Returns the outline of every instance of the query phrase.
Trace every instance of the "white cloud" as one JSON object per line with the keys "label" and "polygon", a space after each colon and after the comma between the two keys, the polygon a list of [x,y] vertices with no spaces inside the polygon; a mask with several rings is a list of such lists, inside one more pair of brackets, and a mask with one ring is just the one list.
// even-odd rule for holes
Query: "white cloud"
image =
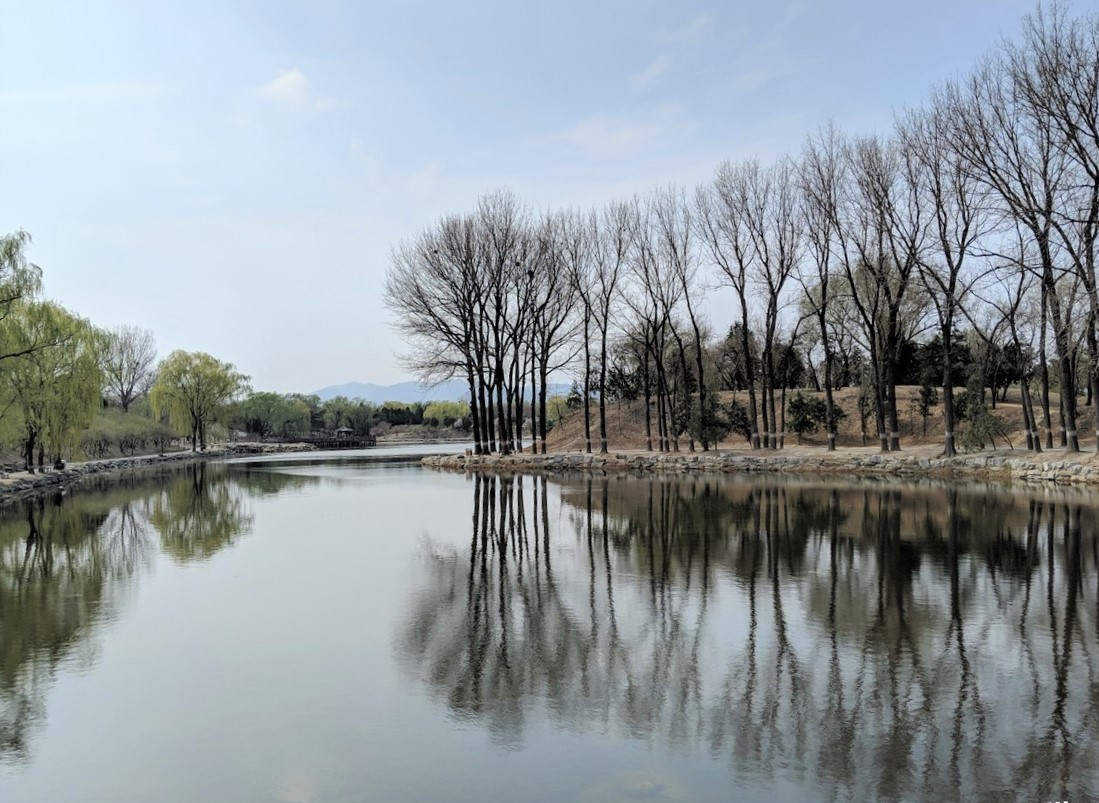
{"label": "white cloud", "polygon": [[433,162],[408,176],[406,180],[406,185],[413,194],[425,194],[435,189],[438,185],[442,176],[442,166],[437,162]]}
{"label": "white cloud", "polygon": [[641,115],[632,116],[612,115],[593,116],[580,121],[570,129],[553,138],[565,142],[592,157],[599,158],[621,158],[663,146],[692,132],[696,126],[694,122],[685,118],[677,107],[663,107]]}
{"label": "white cloud", "polygon": [[654,58],[644,70],[632,76],[631,81],[635,89],[639,91],[648,88],[670,69],[674,62],[673,58],[669,54],[663,53]]}
{"label": "white cloud", "polygon": [[316,98],[311,88],[313,84],[297,67],[282,71],[276,78],[259,88],[259,93],[266,98],[283,106],[316,111],[324,111],[336,107],[336,101],[331,98]]}
{"label": "white cloud", "polygon": [[656,34],[656,41],[662,44],[663,48],[649,63],[644,69],[630,77],[630,81],[635,91],[644,91],[660,80],[675,64],[676,56],[695,47],[706,34],[710,26],[709,16],[702,15],[692,19],[677,29],[660,29]]}
{"label": "white cloud", "polygon": [[664,29],[660,31],[660,38],[669,43],[682,47],[695,44],[702,38],[710,26],[710,18],[706,15],[700,15],[690,20],[679,28],[671,30]]}
{"label": "white cloud", "polygon": [[280,102],[293,104],[308,102],[310,82],[299,69],[295,68],[283,72],[276,78],[262,87],[260,91],[264,96]]}
{"label": "white cloud", "polygon": [[772,39],[760,43],[745,53],[736,61],[741,67],[732,75],[732,85],[735,90],[742,93],[756,92],[779,80],[802,72],[807,66],[804,60],[788,55],[780,39]]}

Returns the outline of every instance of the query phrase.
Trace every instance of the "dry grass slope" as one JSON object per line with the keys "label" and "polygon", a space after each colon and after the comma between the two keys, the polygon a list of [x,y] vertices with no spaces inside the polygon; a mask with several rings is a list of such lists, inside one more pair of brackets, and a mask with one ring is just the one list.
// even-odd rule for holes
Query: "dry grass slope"
{"label": "dry grass slope", "polygon": [[[927,420],[925,434],[923,421],[918,412],[919,387],[914,386],[898,386],[898,414],[902,437],[902,447],[935,447],[942,443],[945,431],[941,403],[933,407]],[[636,450],[645,448],[644,402],[608,403],[608,443],[611,450]],[[1008,391],[1006,401],[998,401],[992,413],[1000,421],[1006,440],[997,437],[996,449],[1025,448],[1025,431],[1018,389]],[[838,447],[863,447],[857,403],[858,388],[845,388],[835,391],[834,398],[847,415],[839,428]],[[578,409],[565,416],[549,436],[548,446],[551,451],[565,452],[582,450],[584,446],[583,414]],[[1095,441],[1086,437],[1095,429],[1093,408],[1081,405],[1079,425],[1082,439],[1081,448],[1094,449]],[[593,404],[591,410],[593,449],[598,449],[598,407]],[[866,447],[877,447],[872,413],[867,422]],[[740,448],[745,445],[743,437],[734,434],[721,444],[719,448]],[[804,438],[804,446],[824,446],[827,440],[821,432]],[[1059,426],[1056,411],[1058,401],[1055,395],[1051,402],[1054,407],[1053,427]],[[785,445],[797,445],[797,436],[789,431]],[[721,394],[722,404],[734,399],[734,394],[727,392]],[[800,391],[810,396],[824,396],[810,391]],[[739,393],[738,399],[744,401],[744,395]]]}

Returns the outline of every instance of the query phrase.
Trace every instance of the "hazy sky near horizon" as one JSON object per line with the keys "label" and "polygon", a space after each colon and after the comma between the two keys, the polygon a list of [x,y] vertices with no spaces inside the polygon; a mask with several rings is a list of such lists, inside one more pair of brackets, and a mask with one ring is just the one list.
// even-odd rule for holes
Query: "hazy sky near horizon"
{"label": "hazy sky near horizon", "polygon": [[[536,208],[597,204],[671,182],[693,185],[709,178],[721,160],[797,152],[807,133],[831,118],[853,133],[887,132],[895,110],[920,103],[934,84],[969,68],[1003,36],[1013,36],[1035,3],[1012,0],[701,2],[316,2],[193,0],[188,3],[0,1],[0,233],[25,228],[35,238],[29,257],[44,270],[46,294],[101,326],[132,324],[153,330],[162,354],[177,348],[206,351],[251,375],[257,390],[305,391],[349,381],[391,383],[408,378],[396,358],[402,348],[380,299],[390,248],[445,212],[471,209],[484,191],[508,187]],[[732,320],[716,306],[713,324],[722,329]]]}

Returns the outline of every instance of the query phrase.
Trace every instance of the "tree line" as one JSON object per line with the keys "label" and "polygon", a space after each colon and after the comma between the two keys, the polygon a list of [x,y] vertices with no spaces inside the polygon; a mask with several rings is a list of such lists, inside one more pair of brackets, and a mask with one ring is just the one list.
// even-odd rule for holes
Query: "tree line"
{"label": "tree line", "polygon": [[205,353],[178,350],[159,360],[153,333],[135,326],[100,328],[56,303],[42,298],[42,270],[26,258],[31,241],[29,233],[20,231],[0,237],[0,447],[18,449],[24,469],[34,472],[78,455],[101,459],[115,450],[124,456],[153,448],[161,452],[180,439],[186,439],[194,451],[206,449],[216,425],[220,437],[226,429],[264,438],[303,438],[316,431],[333,432],[345,426],[367,435],[375,425],[425,424],[429,426],[466,428],[469,421],[469,406],[459,402],[404,403],[389,402],[379,405],[340,396],[322,402],[316,395],[251,392],[250,379],[233,365]]}
{"label": "tree line", "polygon": [[425,425],[429,427],[450,427],[468,429],[469,405],[462,402],[438,401],[409,403],[390,401],[378,404],[357,398],[351,399],[341,395],[323,401],[315,394],[259,392],[250,395],[232,408],[229,418],[232,426],[261,438],[290,439],[306,437],[313,432],[335,432],[343,428],[351,429],[357,434],[366,435],[380,425]]}
{"label": "tree line", "polygon": [[[629,393],[643,399],[648,449],[709,448],[732,429],[742,432],[753,448],[781,448],[786,440],[788,399],[798,366],[822,392],[828,449],[834,449],[840,412],[832,391],[849,384],[860,388],[860,408],[884,452],[901,448],[897,390],[906,358],[917,346],[925,351],[923,384],[942,394],[945,454],[956,454],[958,418],[980,416],[991,378],[1009,358],[1019,387],[1028,449],[1080,448],[1081,404],[1092,405],[1099,390],[1099,302],[1095,266],[1099,208],[1099,14],[1074,15],[1055,2],[1024,18],[1020,34],[981,59],[969,73],[934,88],[922,106],[897,113],[891,131],[854,135],[829,122],[807,136],[800,152],[765,163],[755,160],[722,163],[709,180],[693,188],[668,186],[594,209],[533,211],[510,191],[489,192],[468,212],[445,215],[392,251],[384,297],[408,346],[406,363],[429,382],[457,377],[467,381],[476,451],[508,451],[546,448],[548,378],[563,369],[576,374],[583,399],[585,449],[607,451],[606,401]],[[727,337],[714,337],[707,295],[720,286],[733,300]],[[720,389],[739,392],[734,405],[718,403]],[[959,377],[972,391],[959,406]]]}
{"label": "tree line", "polygon": [[[0,442],[19,451],[25,469],[33,473],[81,452],[102,457],[114,440],[122,453],[150,443],[162,451],[169,441],[185,435],[195,450],[206,447],[209,424],[219,419],[229,402],[248,391],[248,378],[230,364],[203,353],[176,351],[159,361],[152,332],[127,325],[104,330],[56,303],[42,298],[42,270],[26,258],[31,236],[23,230],[0,237]],[[134,419],[114,432],[110,427],[91,428],[94,420],[109,405]]]}

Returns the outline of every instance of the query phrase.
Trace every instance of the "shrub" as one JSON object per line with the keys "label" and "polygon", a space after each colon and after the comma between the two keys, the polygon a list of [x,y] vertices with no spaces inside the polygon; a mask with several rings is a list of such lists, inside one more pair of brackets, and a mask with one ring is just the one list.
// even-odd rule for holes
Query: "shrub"
{"label": "shrub", "polygon": [[722,417],[719,413],[716,400],[713,394],[708,394],[704,405],[697,400],[693,401],[690,422],[690,433],[706,449],[719,443],[730,431],[728,420]]}
{"label": "shrub", "polygon": [[746,440],[750,442],[751,436],[751,425],[747,407],[741,402],[735,400],[726,405],[725,409],[728,431],[737,433],[743,436]]}
{"label": "shrub", "polygon": [[799,390],[788,402],[787,411],[789,418],[789,426],[798,435],[798,444],[802,443],[804,435],[817,432],[826,419],[827,411],[826,402],[822,399],[804,396]]}

